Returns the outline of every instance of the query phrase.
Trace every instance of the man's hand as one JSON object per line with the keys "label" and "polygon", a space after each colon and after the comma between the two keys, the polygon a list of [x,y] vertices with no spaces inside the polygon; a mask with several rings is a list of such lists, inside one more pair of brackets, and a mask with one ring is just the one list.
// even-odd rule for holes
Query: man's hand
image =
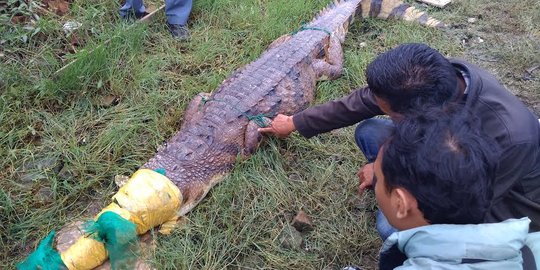
{"label": "man's hand", "polygon": [[258,129],[259,132],[265,134],[272,134],[280,138],[285,138],[291,134],[292,132],[296,130],[296,128],[293,122],[293,118],[294,117],[281,114],[278,114],[272,121],[268,127]]}
{"label": "man's hand", "polygon": [[360,169],[357,174],[359,178],[359,183],[358,192],[361,196],[362,195],[366,188],[372,186],[374,177],[374,172],[373,163],[369,163],[360,168]]}

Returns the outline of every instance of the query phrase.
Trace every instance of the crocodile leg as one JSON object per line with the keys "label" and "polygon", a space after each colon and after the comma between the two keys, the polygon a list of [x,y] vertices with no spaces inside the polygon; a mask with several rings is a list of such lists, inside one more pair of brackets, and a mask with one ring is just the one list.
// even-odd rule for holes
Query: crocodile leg
{"label": "crocodile leg", "polygon": [[184,119],[181,128],[182,129],[197,119],[200,118],[201,114],[200,109],[201,102],[202,102],[204,98],[209,98],[211,94],[209,93],[200,93],[194,97],[190,102],[188,105],[184,114]]}
{"label": "crocodile leg", "polygon": [[[246,128],[244,140],[244,148],[242,152],[242,159],[246,159],[250,157],[255,151],[259,146],[260,142],[261,142],[263,137],[262,136],[258,131],[259,127],[255,121],[250,121],[247,126]],[[264,117],[264,122],[267,123],[271,123],[271,119]]]}
{"label": "crocodile leg", "polygon": [[343,54],[340,41],[337,36],[330,37],[328,49],[326,50],[325,55],[326,61],[323,59],[315,59],[313,62],[313,66],[317,76],[318,80],[333,80],[337,78],[342,75],[343,61]]}
{"label": "crocodile leg", "polygon": [[289,34],[286,34],[281,36],[275,40],[267,47],[266,51],[268,51],[279,46],[280,45],[291,39],[293,37]]}

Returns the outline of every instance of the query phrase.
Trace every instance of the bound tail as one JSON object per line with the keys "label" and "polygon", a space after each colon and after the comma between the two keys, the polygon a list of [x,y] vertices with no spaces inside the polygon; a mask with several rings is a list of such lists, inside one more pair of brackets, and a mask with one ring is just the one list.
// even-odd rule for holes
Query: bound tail
{"label": "bound tail", "polygon": [[407,21],[417,22],[423,25],[440,28],[444,28],[447,26],[440,21],[429,16],[424,12],[420,11],[414,7],[400,0],[364,0],[359,4],[356,14],[364,18],[368,17],[385,19],[394,18],[401,19]]}
{"label": "bound tail", "polygon": [[414,7],[400,0],[333,0],[330,4],[322,10],[319,13],[308,25],[312,27],[318,27],[326,29],[333,33],[344,34],[347,32],[349,26],[355,17],[361,17],[365,18],[370,17],[386,19],[395,18],[419,23],[431,27],[444,28],[447,26],[440,21],[429,16],[424,12],[420,11]]}

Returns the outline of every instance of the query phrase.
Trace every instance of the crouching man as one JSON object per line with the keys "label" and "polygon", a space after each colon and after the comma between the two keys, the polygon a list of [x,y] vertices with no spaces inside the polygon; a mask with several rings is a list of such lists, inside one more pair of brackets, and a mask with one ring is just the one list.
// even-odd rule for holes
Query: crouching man
{"label": "crouching man", "polygon": [[399,122],[390,138],[381,148],[374,163],[375,185],[375,195],[380,208],[392,226],[399,230],[387,238],[381,250],[380,261],[380,269],[494,269],[540,269],[540,233],[528,234],[530,218],[510,219],[497,223],[482,224],[490,209],[493,195],[493,183],[500,153],[495,141],[481,132],[479,123],[466,110],[458,109],[453,113],[428,110],[419,116],[411,117]]}

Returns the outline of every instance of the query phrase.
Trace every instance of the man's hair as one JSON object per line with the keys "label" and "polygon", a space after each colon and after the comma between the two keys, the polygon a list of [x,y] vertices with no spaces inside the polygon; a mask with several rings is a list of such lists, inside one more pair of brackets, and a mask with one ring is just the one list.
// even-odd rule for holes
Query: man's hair
{"label": "man's hair", "polygon": [[378,56],[375,60],[368,65],[366,72],[367,82],[369,87],[376,96],[388,102],[392,111],[402,114],[407,114],[414,111],[418,108],[425,106],[442,106],[456,97],[458,93],[458,80],[455,69],[449,61],[437,51],[424,44],[413,43],[409,44],[403,44]]}
{"label": "man's hair", "polygon": [[497,143],[491,138],[481,132],[479,122],[468,111],[457,105],[452,105],[444,110],[437,108],[427,109],[416,115],[403,120],[398,123],[391,138],[383,145],[382,171],[385,178],[385,186],[387,193],[398,187],[402,187],[409,191],[416,199],[420,210],[428,222],[432,224],[477,224],[482,222],[490,206],[493,194],[492,184],[497,166],[500,153]]}

